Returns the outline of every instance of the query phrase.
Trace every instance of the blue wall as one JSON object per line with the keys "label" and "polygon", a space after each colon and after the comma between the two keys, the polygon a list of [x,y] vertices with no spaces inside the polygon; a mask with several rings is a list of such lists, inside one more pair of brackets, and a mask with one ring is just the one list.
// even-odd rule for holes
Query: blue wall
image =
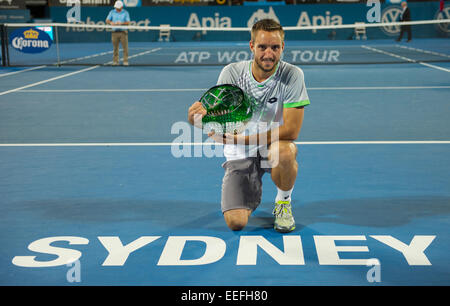
{"label": "blue wall", "polygon": [[[169,24],[173,26],[241,27],[251,26],[256,18],[262,18],[266,16],[272,17],[276,16],[283,26],[338,24],[351,24],[355,22],[367,22],[367,12],[372,8],[362,4],[334,4],[270,6],[228,6],[150,7],[128,8],[133,24],[157,26],[161,24]],[[173,34],[177,40],[248,40],[248,33],[235,33],[230,37],[213,32],[199,33],[192,32],[183,34],[177,33]],[[439,1],[433,2],[415,2],[409,4],[413,20],[426,20],[435,19],[439,9]],[[320,32],[305,31],[295,34],[289,33],[286,39],[345,39],[350,37],[354,31],[350,30],[336,33],[336,38],[329,30]],[[86,23],[103,24],[106,17],[111,7],[81,7],[81,22]],[[449,35],[434,25],[415,29],[415,37],[440,37]],[[399,15],[400,5],[381,4],[381,22],[392,22],[394,17]],[[51,17],[54,22],[66,22],[67,7],[50,7]],[[140,41],[156,40],[158,33],[144,32],[130,34],[131,40]],[[368,29],[368,38],[385,38],[399,34],[377,29]],[[74,30],[61,34],[61,40],[81,39],[80,31]],[[89,40],[89,36],[94,40],[110,40],[108,33],[100,33],[96,29],[93,35],[82,35]]]}

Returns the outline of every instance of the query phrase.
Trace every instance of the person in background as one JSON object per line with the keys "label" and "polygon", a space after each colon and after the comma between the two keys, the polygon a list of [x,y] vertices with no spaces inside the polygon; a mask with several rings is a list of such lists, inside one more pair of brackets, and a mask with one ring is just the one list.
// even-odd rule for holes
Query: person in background
{"label": "person in background", "polygon": [[[408,8],[406,0],[401,3],[402,9],[402,13],[400,19],[401,22],[410,21],[411,21],[410,9]],[[398,36],[397,41],[401,41],[402,38],[405,31],[406,31],[408,35],[407,42],[410,42],[412,38],[412,36],[411,25],[402,25],[399,37]]]}
{"label": "person in background", "polygon": [[[127,30],[123,27],[119,27],[117,28],[113,28],[112,36],[113,50],[113,65],[119,65],[119,43],[122,44],[123,54],[123,65],[128,66],[128,34]],[[114,9],[110,11],[106,19],[106,23],[109,25],[129,25],[130,21],[130,17],[128,12],[123,7],[123,2],[119,0],[114,3]]]}

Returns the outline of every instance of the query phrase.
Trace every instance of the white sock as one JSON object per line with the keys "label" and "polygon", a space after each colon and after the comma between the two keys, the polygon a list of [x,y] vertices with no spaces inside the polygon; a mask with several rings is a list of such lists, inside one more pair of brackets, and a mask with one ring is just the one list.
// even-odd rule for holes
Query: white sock
{"label": "white sock", "polygon": [[275,200],[276,202],[281,201],[291,201],[291,196],[293,189],[293,188],[287,191],[281,190],[281,189],[277,187],[278,192]]}

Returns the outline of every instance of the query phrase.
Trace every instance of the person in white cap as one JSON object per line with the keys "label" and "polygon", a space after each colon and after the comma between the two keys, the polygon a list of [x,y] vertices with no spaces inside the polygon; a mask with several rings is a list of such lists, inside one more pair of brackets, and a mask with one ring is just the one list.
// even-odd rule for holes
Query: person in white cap
{"label": "person in white cap", "polygon": [[[116,28],[113,28],[112,36],[113,50],[113,65],[119,65],[119,43],[123,44],[122,45],[123,51],[123,65],[128,66],[128,33],[125,27],[120,27]],[[129,25],[130,21],[130,17],[128,12],[123,7],[123,2],[119,0],[114,3],[114,9],[110,11],[106,19],[106,23],[110,25]]]}

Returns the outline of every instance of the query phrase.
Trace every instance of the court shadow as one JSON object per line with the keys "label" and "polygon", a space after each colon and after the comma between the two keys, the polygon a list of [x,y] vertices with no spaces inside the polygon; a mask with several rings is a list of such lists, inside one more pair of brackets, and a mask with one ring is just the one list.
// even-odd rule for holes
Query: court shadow
{"label": "court shadow", "polygon": [[[250,228],[261,229],[272,229],[274,225],[274,217],[271,212],[260,210],[257,209],[252,215],[248,221],[247,230]],[[263,204],[264,207],[267,207],[274,204],[272,203],[267,203],[267,205]]]}
{"label": "court shadow", "polygon": [[[431,217],[450,214],[450,197],[424,196],[417,197],[368,198],[356,199],[347,199],[331,200],[303,203],[293,203],[293,212],[296,222],[296,228],[294,232],[315,223],[331,223],[358,226],[383,228],[384,227],[392,227],[404,225],[409,223],[414,219]],[[267,207],[272,207],[273,203],[262,203],[258,209],[253,214],[249,221],[248,227],[256,229],[260,228],[265,229],[273,228],[274,217],[270,212],[263,210]]]}
{"label": "court shadow", "polygon": [[[172,201],[112,199],[55,199],[25,202],[15,206],[15,213],[21,211],[32,217],[35,222],[53,220],[82,224],[97,223],[148,222],[149,227],[156,227],[160,229],[205,229],[228,232],[229,230],[225,223],[218,203],[206,202]],[[296,231],[315,223],[330,223],[369,227],[392,227],[407,224],[414,219],[441,216],[450,214],[450,197],[421,196],[419,197],[404,197],[331,200],[303,203],[293,203],[293,211],[297,226]],[[247,230],[253,230],[273,228],[273,216],[265,207],[271,207],[272,203],[262,203],[249,220]]]}
{"label": "court shadow", "polygon": [[114,199],[65,199],[55,200],[48,200],[32,201],[23,203],[16,208],[32,215],[35,221],[40,219],[45,220],[55,220],[74,223],[98,223],[145,222],[149,222],[149,227],[156,226],[161,229],[174,228],[199,228],[211,226],[219,226],[222,222],[226,229],[220,210],[220,204],[203,202],[140,200]]}
{"label": "court shadow", "polygon": [[316,202],[312,202],[298,205],[294,208],[294,216],[299,227],[305,227],[311,224],[318,223],[332,223],[356,226],[373,227],[392,227],[404,225],[409,223],[415,219],[446,215],[450,214],[450,197],[426,196],[419,196],[417,197],[400,197],[378,198],[349,199],[329,200]]}

